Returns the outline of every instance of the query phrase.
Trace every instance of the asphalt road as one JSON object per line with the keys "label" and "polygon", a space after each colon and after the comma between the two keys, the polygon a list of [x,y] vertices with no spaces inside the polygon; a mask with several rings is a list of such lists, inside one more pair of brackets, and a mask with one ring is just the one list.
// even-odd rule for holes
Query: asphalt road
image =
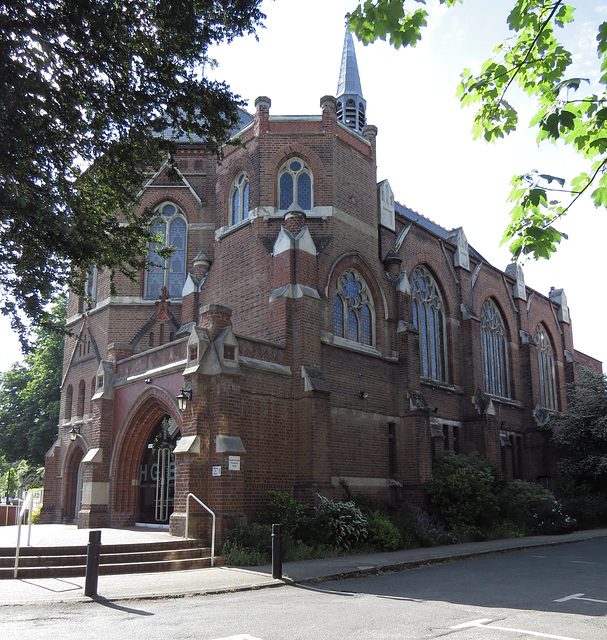
{"label": "asphalt road", "polygon": [[607,636],[607,538],[579,543],[522,551],[371,577],[238,593],[176,599],[131,601],[116,603],[104,602],[4,607],[0,609],[0,627],[3,638],[81,640],[85,639],[132,640],[154,639],[239,640],[356,640],[449,638],[455,640],[510,640],[538,638],[560,640],[604,640]]}

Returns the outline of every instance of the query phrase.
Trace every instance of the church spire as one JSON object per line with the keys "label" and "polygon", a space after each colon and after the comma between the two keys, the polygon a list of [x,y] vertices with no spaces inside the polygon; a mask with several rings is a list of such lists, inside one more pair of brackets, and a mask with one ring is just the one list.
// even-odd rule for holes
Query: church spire
{"label": "church spire", "polygon": [[346,29],[337,92],[337,118],[350,128],[360,133],[366,122],[366,102],[363,97],[353,40],[348,24],[349,14],[346,14]]}

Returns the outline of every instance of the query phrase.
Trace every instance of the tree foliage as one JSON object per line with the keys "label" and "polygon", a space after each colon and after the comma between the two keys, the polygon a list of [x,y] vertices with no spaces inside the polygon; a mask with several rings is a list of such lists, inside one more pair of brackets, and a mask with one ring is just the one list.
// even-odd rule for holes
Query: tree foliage
{"label": "tree foliage", "polygon": [[33,349],[23,363],[16,363],[10,370],[0,374],[0,453],[9,461],[14,462],[23,459],[34,465],[43,465],[45,454],[53,442],[56,435],[59,415],[61,375],[63,360],[64,335],[63,330],[66,317],[66,300],[62,297],[52,308],[50,315],[52,325],[36,329]]}
{"label": "tree foliage", "polygon": [[[533,170],[512,178],[510,200],[513,204],[510,223],[504,233],[503,242],[509,242],[514,258],[526,255],[541,258],[549,258],[565,234],[554,226],[583,194],[589,194],[596,208],[607,206],[607,92],[607,21],[598,26],[596,38],[597,67],[600,90],[592,93],[590,79],[568,76],[572,56],[559,39],[563,29],[574,21],[574,6],[562,0],[516,0],[506,22],[513,35],[495,47],[491,58],[486,60],[479,71],[464,70],[457,94],[463,106],[479,104],[474,121],[473,136],[490,141],[505,137],[518,127],[518,114],[509,98],[515,85],[536,102],[537,110],[529,126],[537,128],[537,141],[564,144],[573,149],[586,165],[582,172],[567,179]],[[366,0],[350,17],[350,27],[365,44],[378,38],[387,39],[396,47],[416,44],[421,37],[421,28],[427,24],[428,13],[425,9],[407,10],[413,3],[406,0]],[[439,0],[442,5],[454,6],[458,0]],[[424,0],[415,0],[418,8]]]}
{"label": "tree foliage", "polygon": [[602,493],[607,495],[607,376],[585,367],[579,369],[579,375],[576,381],[567,385],[567,411],[560,416],[557,431],[552,438],[558,455],[558,470],[563,477],[579,488]]}
{"label": "tree foliage", "polygon": [[44,305],[58,288],[68,283],[79,290],[91,264],[135,276],[141,267],[142,248],[151,237],[148,226],[149,216],[138,216],[134,196],[140,188],[146,171],[170,157],[175,139],[191,136],[205,140],[207,147],[218,152],[238,123],[238,99],[226,85],[201,76],[209,45],[254,31],[264,17],[257,8],[261,0],[140,0],[7,0],[0,8],[0,80],[3,88],[0,106],[0,309],[13,315],[14,327],[23,329],[18,310],[36,321],[44,316]]}

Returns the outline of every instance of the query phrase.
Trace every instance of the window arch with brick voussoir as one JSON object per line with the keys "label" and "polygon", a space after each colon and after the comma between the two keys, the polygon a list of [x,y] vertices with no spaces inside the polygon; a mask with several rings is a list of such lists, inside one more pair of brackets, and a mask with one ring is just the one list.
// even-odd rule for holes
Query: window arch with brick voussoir
{"label": "window arch with brick voussoir", "polygon": [[[158,207],[156,211],[158,215],[152,219],[150,227],[152,232],[158,237],[158,241],[148,243],[148,264],[145,293],[147,298],[157,298],[161,296],[163,286],[167,288],[168,296],[174,298],[181,298],[185,275],[187,223],[184,214],[180,208],[172,202],[165,202]],[[161,250],[170,247],[173,251],[167,258],[160,255]]]}
{"label": "window arch with brick voussoir", "polygon": [[447,382],[447,346],[445,308],[440,290],[435,279],[426,266],[420,264],[412,270],[411,282],[413,303],[413,324],[419,333],[421,376],[430,379],[442,382]]}
{"label": "window arch with brick voussoir", "polygon": [[369,286],[359,271],[355,268],[347,268],[341,272],[336,280],[333,292],[333,332],[335,336],[370,346],[375,346],[375,332],[376,318],[374,301]]}
{"label": "window arch with brick voussoir", "polygon": [[279,201],[278,206],[279,210],[284,211],[294,208],[305,212],[313,209],[313,177],[312,172],[306,163],[301,159],[296,156],[287,160],[280,168],[278,174],[278,189]]}
{"label": "window arch with brick voussoir", "polygon": [[537,348],[539,373],[540,401],[541,406],[546,409],[557,410],[558,408],[556,388],[555,363],[552,345],[547,331],[541,322],[537,328],[535,334],[535,340]]}
{"label": "window arch with brick voussoir", "polygon": [[481,334],[483,357],[483,371],[485,391],[490,394],[503,397],[510,397],[510,383],[507,333],[502,315],[493,299],[489,298],[483,303],[481,311]]}

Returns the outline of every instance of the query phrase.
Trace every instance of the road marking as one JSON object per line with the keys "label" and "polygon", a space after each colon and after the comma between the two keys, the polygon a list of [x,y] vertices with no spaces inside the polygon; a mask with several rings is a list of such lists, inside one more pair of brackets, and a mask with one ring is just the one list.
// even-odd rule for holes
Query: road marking
{"label": "road marking", "polygon": [[240,635],[235,635],[227,637],[215,639],[216,640],[260,640],[260,639],[247,634],[238,634]]}
{"label": "road marking", "polygon": [[580,640],[575,638],[559,636],[537,632],[514,628],[510,628],[493,625],[489,626],[487,625],[493,621],[490,619],[480,619],[478,620],[450,627],[450,628],[455,630],[473,627],[482,628],[486,628],[490,630],[498,630],[502,631],[528,635],[553,640]]}
{"label": "road marking", "polygon": [[598,603],[607,604],[607,601],[603,600],[596,599],[583,597],[585,593],[579,593],[573,594],[553,601],[558,603],[565,602],[571,600],[581,600],[585,601]]}

